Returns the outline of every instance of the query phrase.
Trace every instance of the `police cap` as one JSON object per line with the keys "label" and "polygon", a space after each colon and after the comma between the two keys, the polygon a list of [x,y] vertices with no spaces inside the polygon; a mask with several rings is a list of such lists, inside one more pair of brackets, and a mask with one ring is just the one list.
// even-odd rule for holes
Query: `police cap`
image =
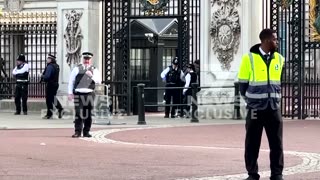
{"label": "police cap", "polygon": [[93,54],[89,52],[83,52],[82,54],[83,58],[87,58],[86,59],[94,57],[93,56]]}

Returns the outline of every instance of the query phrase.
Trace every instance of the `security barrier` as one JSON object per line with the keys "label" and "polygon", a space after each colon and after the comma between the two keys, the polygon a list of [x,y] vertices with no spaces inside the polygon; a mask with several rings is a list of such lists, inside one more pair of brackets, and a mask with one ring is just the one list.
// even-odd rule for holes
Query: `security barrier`
{"label": "security barrier", "polygon": [[[198,107],[200,105],[217,105],[234,104],[234,108],[233,119],[241,119],[240,108],[239,84],[235,81],[234,86],[230,86],[208,87],[199,87],[198,84],[192,84],[191,86],[192,92],[192,96],[193,100],[191,102],[192,111],[191,112],[191,123],[198,123],[199,121],[197,113]],[[203,89],[218,88],[234,88],[235,90],[234,99],[232,102],[212,103],[196,103],[198,102],[197,97],[197,93],[199,88]],[[158,107],[163,106],[180,106],[191,105],[189,104],[159,104],[153,105],[145,104],[145,99],[144,95],[146,90],[157,90],[178,89],[187,89],[184,87],[145,87],[145,84],[138,84],[137,89],[138,87],[138,125],[144,125],[146,124],[145,117],[145,107],[149,107],[156,106]]]}

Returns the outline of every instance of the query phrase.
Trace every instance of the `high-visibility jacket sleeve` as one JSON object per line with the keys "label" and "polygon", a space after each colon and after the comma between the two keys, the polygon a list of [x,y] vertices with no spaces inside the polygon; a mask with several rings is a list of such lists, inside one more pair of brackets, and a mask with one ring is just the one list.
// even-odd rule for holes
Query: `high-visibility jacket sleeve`
{"label": "high-visibility jacket sleeve", "polygon": [[[285,67],[285,62],[286,64],[285,59],[281,54],[277,53],[274,54],[280,58],[280,60],[279,58],[281,70],[281,74],[283,74],[283,71]],[[281,76],[282,78],[282,75]]]}
{"label": "high-visibility jacket sleeve", "polygon": [[251,68],[249,56],[248,55],[244,55],[241,62],[238,74],[238,79],[240,92],[241,96],[245,96],[245,93],[249,85],[249,82],[251,73],[250,68]]}

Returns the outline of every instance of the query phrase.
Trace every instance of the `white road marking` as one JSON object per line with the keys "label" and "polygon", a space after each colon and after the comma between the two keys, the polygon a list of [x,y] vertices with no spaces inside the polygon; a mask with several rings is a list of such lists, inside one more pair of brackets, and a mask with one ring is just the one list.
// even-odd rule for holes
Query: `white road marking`
{"label": "white road marking", "polygon": [[[117,144],[141,146],[157,147],[180,148],[194,148],[205,149],[226,150],[243,150],[243,148],[237,148],[219,147],[197,146],[173,145],[162,145],[152,144],[134,143],[118,141],[106,138],[107,135],[117,132],[133,130],[149,129],[156,128],[160,127],[148,127],[146,128],[137,128],[117,129],[113,129],[103,130],[92,132],[92,138],[80,138],[87,141],[99,143],[108,143]],[[320,172],[320,154],[316,153],[312,153],[292,151],[285,151],[284,153],[286,154],[300,157],[303,161],[302,163],[295,166],[291,167],[284,168],[283,174],[284,176],[289,175],[300,174],[307,173]],[[246,172],[241,174],[237,174],[217,176],[207,177],[196,177],[177,179],[180,180],[234,180],[245,179],[247,176]],[[262,179],[270,176],[270,171],[263,171],[259,173]],[[269,150],[261,149],[260,151],[270,152]],[[164,126],[167,127],[173,127],[171,126]]]}

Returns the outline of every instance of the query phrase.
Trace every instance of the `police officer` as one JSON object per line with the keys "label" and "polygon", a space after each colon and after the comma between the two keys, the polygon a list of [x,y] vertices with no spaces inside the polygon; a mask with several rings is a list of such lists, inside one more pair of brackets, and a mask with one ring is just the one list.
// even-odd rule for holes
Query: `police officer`
{"label": "police officer", "polygon": [[48,54],[47,59],[47,65],[44,72],[43,73],[42,77],[42,81],[46,82],[46,96],[47,114],[42,118],[44,119],[48,119],[52,118],[53,114],[53,105],[55,105],[57,110],[58,110],[58,118],[62,118],[63,113],[63,109],[61,104],[59,101],[56,97],[57,92],[59,87],[59,70],[60,72],[59,66],[56,62],[56,57],[50,54]]}
{"label": "police officer", "polygon": [[[188,96],[190,96],[192,95],[192,91],[191,86],[192,84],[197,82],[197,75],[195,71],[195,68],[193,64],[188,64],[187,66],[185,80],[185,89],[183,89],[183,100],[182,104],[187,104],[188,102]],[[184,117],[184,114],[188,119],[190,116],[190,106],[188,105],[184,105],[184,108],[182,112],[182,117]]]}
{"label": "police officer", "polygon": [[26,115],[27,115],[28,108],[27,110],[28,89],[28,82],[29,70],[29,66],[27,62],[26,64],[25,56],[24,54],[20,54],[17,58],[17,66],[13,69],[12,73],[15,77],[16,78],[15,97],[15,102],[16,110],[15,115],[20,115],[21,111],[21,98],[22,100],[22,106],[23,114]]}
{"label": "police officer", "polygon": [[254,46],[250,49],[250,53],[246,54],[242,57],[242,61],[238,75],[240,87],[240,92],[247,104],[248,113],[246,119],[245,155],[245,162],[249,177],[246,179],[251,180],[256,180],[260,178],[258,171],[258,164],[257,162],[263,129],[264,127],[269,142],[270,152],[270,156],[271,180],[283,180],[282,173],[284,164],[283,147],[282,135],[283,133],[283,124],[280,107],[281,89],[281,75],[284,62],[284,58],[276,51],[278,44],[277,35],[275,31],[271,29],[263,29],[259,36],[261,43]]}
{"label": "police officer", "polygon": [[101,78],[97,69],[93,66],[91,61],[93,54],[89,52],[85,52],[82,54],[83,58],[83,63],[78,65],[72,70],[69,81],[69,89],[68,87],[69,99],[70,101],[74,97],[75,111],[75,134],[71,136],[74,138],[80,137],[83,131],[83,137],[92,137],[89,132],[91,128],[92,120],[92,116],[91,112],[93,108],[95,84],[97,83],[101,83]]}
{"label": "police officer", "polygon": [[[166,87],[181,87],[181,85],[184,80],[184,75],[183,71],[179,68],[179,62],[177,57],[172,60],[172,65],[163,70],[160,76],[161,76],[162,79],[166,81]],[[166,89],[165,92],[165,99],[166,103],[164,104],[168,105],[171,104],[171,99],[173,99],[173,104],[178,104],[179,102],[179,98],[181,94],[179,89]],[[165,109],[165,114],[164,118],[169,118],[170,108],[170,106],[166,106]],[[175,118],[175,112],[177,107],[176,106],[172,106],[171,111],[171,118]]]}

